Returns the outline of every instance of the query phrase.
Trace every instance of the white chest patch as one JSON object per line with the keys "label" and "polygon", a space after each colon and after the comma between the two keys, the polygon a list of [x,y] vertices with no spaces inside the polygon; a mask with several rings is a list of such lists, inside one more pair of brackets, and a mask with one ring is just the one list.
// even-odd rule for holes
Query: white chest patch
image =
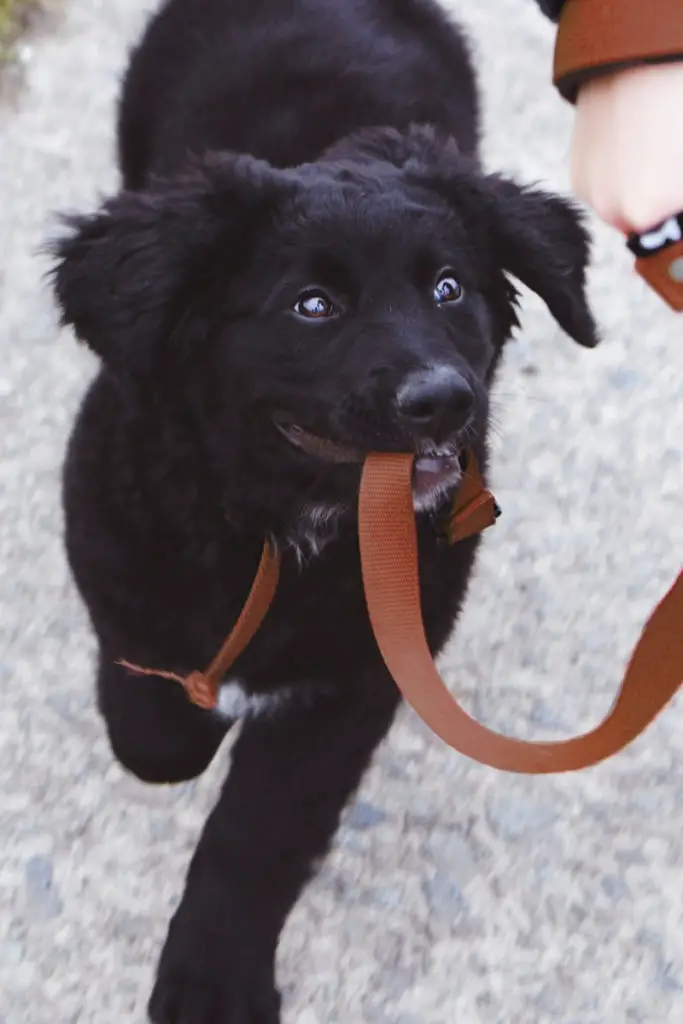
{"label": "white chest patch", "polygon": [[245,691],[241,683],[235,679],[221,685],[218,697],[216,712],[223,717],[233,720],[273,713],[283,707],[289,701],[290,693],[289,689],[282,689],[276,693],[266,694],[251,694]]}

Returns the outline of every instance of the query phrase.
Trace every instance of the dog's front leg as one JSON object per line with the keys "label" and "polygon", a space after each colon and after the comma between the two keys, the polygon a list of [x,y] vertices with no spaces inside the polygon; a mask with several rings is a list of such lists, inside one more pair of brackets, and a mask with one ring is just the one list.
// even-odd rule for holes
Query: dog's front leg
{"label": "dog's front leg", "polygon": [[[216,715],[192,705],[178,683],[154,677],[141,677],[130,673],[115,662],[113,655],[101,652],[98,676],[98,705],[106,723],[109,740],[114,754],[123,766],[142,780],[151,783],[174,783],[194,778],[203,772],[212,760],[231,724]],[[152,655],[149,663],[154,664],[156,660]]]}
{"label": "dog's front leg", "polygon": [[319,858],[325,853],[337,827],[341,811],[359,783],[374,750],[390,726],[400,695],[388,677],[361,681],[340,699],[321,698],[318,706],[281,711],[272,717],[248,720],[234,749],[232,766],[220,798],[208,820],[191,863],[182,900],[171,922],[148,1010],[154,1024],[276,1024],[280,1020],[279,999],[274,978],[274,961],[279,934],[288,914]]}

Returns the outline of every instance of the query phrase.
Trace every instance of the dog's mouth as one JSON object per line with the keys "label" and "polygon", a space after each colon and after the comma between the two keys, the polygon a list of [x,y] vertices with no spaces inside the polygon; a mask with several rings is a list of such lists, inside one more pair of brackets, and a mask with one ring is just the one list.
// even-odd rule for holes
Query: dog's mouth
{"label": "dog's mouth", "polygon": [[[445,498],[459,483],[466,465],[465,445],[456,441],[439,446],[423,447],[417,451],[413,469],[413,491],[416,509],[431,508],[439,498]],[[325,461],[340,464],[362,464],[369,451],[324,438],[291,421],[276,418],[275,423],[278,429],[291,445],[308,454]]]}
{"label": "dog's mouth", "polygon": [[345,445],[319,436],[307,430],[293,422],[277,419],[275,421],[278,430],[293,446],[309,454],[329,462],[340,463],[363,463],[366,454],[361,449]]}

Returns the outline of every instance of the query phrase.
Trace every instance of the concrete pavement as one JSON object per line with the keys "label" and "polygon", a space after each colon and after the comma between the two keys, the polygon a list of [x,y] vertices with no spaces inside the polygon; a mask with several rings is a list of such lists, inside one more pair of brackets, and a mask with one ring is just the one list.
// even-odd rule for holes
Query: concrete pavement
{"label": "concrete pavement", "polygon": [[[134,0],[65,0],[63,14],[50,30],[28,40],[25,84],[0,105],[0,922],[0,1023],[14,1024],[141,1024],[156,958],[196,835],[216,793],[228,752],[201,782],[171,790],[148,788],[124,776],[112,760],[92,702],[92,641],[62,555],[58,479],[65,438],[93,363],[66,332],[57,332],[38,251],[56,209],[90,207],[117,183],[112,164],[113,103],[126,52],[151,4]],[[683,709],[679,698],[634,747],[607,765],[564,779],[527,779],[497,774],[450,753],[406,712],[382,749],[340,833],[335,850],[289,922],[279,955],[287,1024],[649,1024],[683,1019]],[[497,399],[496,493],[506,514],[486,541],[465,615],[443,667],[452,686],[486,723],[525,735],[557,736],[586,727],[605,712],[642,623],[683,559],[683,325],[632,277],[622,244],[600,227],[590,289],[606,341],[594,354],[581,351],[559,333],[537,300],[527,301],[522,337],[510,350]],[[487,163],[565,190],[569,115],[548,84],[552,34],[529,0],[452,1],[470,26],[480,55],[487,105]]]}

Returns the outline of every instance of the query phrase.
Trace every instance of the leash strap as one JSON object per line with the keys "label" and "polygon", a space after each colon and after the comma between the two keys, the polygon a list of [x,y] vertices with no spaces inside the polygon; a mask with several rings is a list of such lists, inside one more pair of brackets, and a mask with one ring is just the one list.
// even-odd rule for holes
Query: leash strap
{"label": "leash strap", "polygon": [[[429,651],[422,620],[418,568],[418,550],[412,495],[412,455],[373,454],[366,460],[360,489],[359,512],[360,551],[365,592],[372,627],[383,659],[407,702],[445,743],[470,758],[500,770],[530,774],[556,773],[583,769],[614,755],[642,733],[678,690],[683,680],[683,571],[650,618],[635,649],[619,693],[611,711],[598,727],[580,737],[554,742],[527,742],[498,734],[475,721],[459,705],[440,678]],[[478,491],[481,509],[491,502],[472,459],[465,482],[470,506]],[[451,534],[460,539],[465,526],[455,526]]]}
{"label": "leash strap", "polygon": [[216,707],[221,684],[226,672],[246,647],[260,627],[273,601],[279,580],[280,566],[280,555],[266,542],[263,549],[260,563],[248,597],[236,624],[206,671],[195,671],[185,676],[162,670],[146,669],[126,661],[118,661],[120,665],[136,675],[159,677],[180,683],[185,689],[190,700],[201,708],[211,709]]}
{"label": "leash strap", "polygon": [[[228,670],[247,646],[260,627],[273,601],[279,581],[281,560],[278,552],[267,541],[263,549],[260,563],[248,597],[237,622],[218,653],[205,671],[193,671],[185,676],[168,670],[145,668],[121,658],[117,663],[134,675],[160,678],[179,683],[184,688],[190,701],[207,711],[217,706],[220,687]],[[445,532],[451,544],[481,531],[493,523],[499,514],[499,509],[491,495],[483,490],[478,474],[467,473],[456,496]]]}
{"label": "leash strap", "polygon": [[[496,733],[471,718],[452,696],[438,674],[427,643],[422,619],[418,564],[418,550],[412,491],[412,455],[372,454],[364,464],[359,499],[359,541],[364,588],[372,628],[386,666],[406,700],[435,734],[461,754],[500,770],[530,774],[556,773],[583,769],[614,755],[641,734],[670,700],[683,681],[683,571],[652,615],[635,649],[615,703],[603,722],[589,733],[565,741],[527,742]],[[279,579],[280,557],[266,542],[252,588],[236,624],[207,670],[183,676],[161,670],[146,669],[124,661],[118,662],[136,675],[156,676],[181,683],[192,702],[205,709],[215,708],[224,675],[257,632],[274,598]],[[486,489],[472,454],[452,509],[447,534],[452,544],[492,526],[499,511],[492,496]]]}

